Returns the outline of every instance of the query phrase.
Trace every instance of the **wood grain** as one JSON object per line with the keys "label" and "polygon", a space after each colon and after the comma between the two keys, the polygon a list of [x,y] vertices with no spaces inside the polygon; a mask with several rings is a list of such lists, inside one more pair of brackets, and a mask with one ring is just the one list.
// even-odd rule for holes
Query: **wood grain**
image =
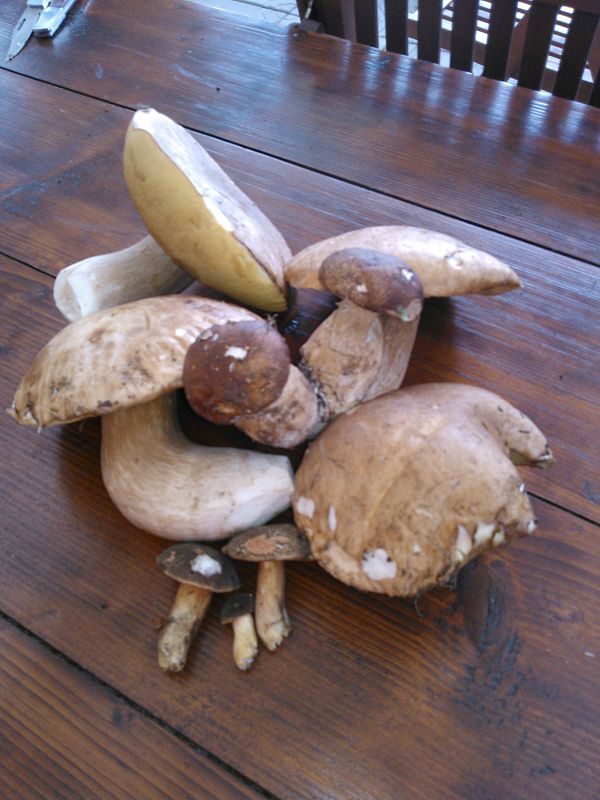
{"label": "wood grain", "polygon": [[[597,611],[600,564],[599,528],[539,500],[534,502],[541,529],[535,537],[494,553],[461,581],[461,593],[439,590],[413,603],[357,593],[329,578],[314,565],[296,565],[288,569],[288,604],[295,632],[274,656],[263,651],[251,672],[243,675],[232,665],[230,632],[221,628],[216,602],[192,654],[188,671],[179,677],[162,676],[156,665],[156,629],[173,599],[174,585],[158,573],[153,561],[165,543],[137,531],[122,519],[105,494],[99,474],[99,425],[94,421],[40,433],[17,428],[6,416],[0,424],[2,458],[3,558],[0,564],[0,609],[220,759],[279,797],[356,799],[402,797],[492,798],[571,797],[591,800],[598,777],[595,753],[599,714],[596,659],[600,653]],[[10,386],[42,341],[61,324],[50,304],[50,278],[3,259],[3,317],[6,321],[2,386]],[[244,587],[252,590],[254,571],[249,565],[242,568]]]}
{"label": "wood grain", "polygon": [[251,788],[152,720],[105,687],[2,619],[0,623],[0,713],[2,720],[0,743],[1,796],[13,800],[46,800],[52,796],[64,800],[126,800],[133,798],[160,800],[169,797],[191,800],[200,797],[212,800],[257,800],[265,794]]}
{"label": "wood grain", "polygon": [[[50,42],[32,42],[9,68],[126,106],[153,105],[196,130],[246,146],[456,217],[546,246],[556,251],[600,263],[600,229],[599,220],[600,172],[597,168],[600,144],[596,134],[600,110],[439,67],[334,38],[262,25],[186,2],[133,0],[124,6],[119,0],[81,6],[58,37]],[[10,8],[0,8],[0,48],[8,45]]]}
{"label": "wood grain", "polygon": [[[595,268],[498,234],[277,161],[207,137],[199,138],[229,173],[274,221],[295,251],[308,244],[352,228],[402,222],[441,231],[490,252],[515,267],[524,282],[524,289],[498,298],[466,298],[428,303],[406,382],[448,380],[476,383],[505,396],[542,426],[559,460],[553,471],[532,474],[530,489],[591,519],[600,520],[600,462],[588,435],[595,425],[597,396],[600,389],[597,354],[600,320],[596,311],[600,294]],[[146,233],[124,189],[120,163],[122,144],[130,113],[29,79],[0,73],[0,85],[6,88],[0,100],[0,116],[11,129],[6,138],[10,181],[0,199],[1,249],[13,257],[52,273],[80,258],[125,247]],[[21,154],[34,146],[41,107],[52,135],[39,144],[34,165]],[[41,333],[38,347],[46,342]]]}

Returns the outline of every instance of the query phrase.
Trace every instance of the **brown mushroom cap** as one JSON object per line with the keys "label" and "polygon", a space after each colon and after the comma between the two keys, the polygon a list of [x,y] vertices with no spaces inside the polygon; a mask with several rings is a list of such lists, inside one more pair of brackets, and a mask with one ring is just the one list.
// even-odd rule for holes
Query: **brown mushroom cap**
{"label": "brown mushroom cap", "polygon": [[310,545],[306,536],[293,525],[287,524],[273,524],[256,527],[242,532],[231,539],[223,548],[223,552],[234,559],[249,561],[273,561],[304,560],[310,557]]}
{"label": "brown mushroom cap", "polygon": [[220,620],[222,624],[227,624],[240,617],[248,614],[252,614],[254,610],[254,595],[247,592],[237,592],[227,598],[222,607],[220,613]]}
{"label": "brown mushroom cap", "polygon": [[156,562],[167,576],[181,583],[196,586],[217,593],[233,591],[239,588],[240,583],[238,575],[234,565],[231,560],[217,550],[206,545],[193,542],[181,542],[167,548],[158,555]]}
{"label": "brown mushroom cap", "polygon": [[423,304],[423,288],[419,277],[411,268],[396,256],[365,248],[355,248],[340,249],[325,258],[319,270],[319,279],[328,290],[339,296],[352,301],[355,305],[379,313],[386,313],[398,317],[406,322],[416,319],[420,315]]}
{"label": "brown mushroom cap", "polygon": [[290,367],[290,356],[285,340],[266,320],[258,319],[215,326],[202,333],[189,349],[184,362],[183,383],[186,395],[193,410],[201,416],[217,424],[227,424],[237,417],[255,414],[277,400],[286,384]]}
{"label": "brown mushroom cap", "polygon": [[424,384],[393,392],[371,401],[332,422],[309,447],[295,478],[294,517],[297,525],[307,534],[315,559],[336,578],[358,589],[409,597],[441,583],[483,550],[535,530],[535,517],[514,461],[543,467],[552,461],[544,435],[527,417],[496,394],[475,387],[456,384]]}

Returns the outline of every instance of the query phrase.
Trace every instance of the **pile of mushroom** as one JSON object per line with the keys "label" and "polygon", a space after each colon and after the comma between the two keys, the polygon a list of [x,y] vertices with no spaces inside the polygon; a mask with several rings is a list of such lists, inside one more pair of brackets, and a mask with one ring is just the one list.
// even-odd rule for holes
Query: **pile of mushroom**
{"label": "pile of mushroom", "polygon": [[[543,435],[522,413],[494,394],[469,385],[434,384],[401,389],[425,298],[479,293],[496,294],[520,287],[520,280],[509,266],[444,234],[406,226],[364,228],[319,242],[292,256],[281,234],[187,131],[151,108],[134,114],[124,144],[124,169],[127,186],[150,235],[125,250],[84,260],[62,270],[55,283],[55,303],[70,322],[38,354],[18,387],[11,411],[17,422],[39,428],[102,416],[102,479],[113,502],[132,524],[157,536],[180,541],[160,554],[158,563],[179,585],[173,608],[159,638],[159,665],[168,672],[183,670],[191,641],[215,592],[232,592],[240,586],[232,560],[259,561],[255,600],[247,591],[228,597],[220,617],[234,628],[234,662],[244,671],[255,661],[259,637],[269,651],[278,647],[291,630],[284,599],[284,560],[313,559],[340,580],[361,590],[409,597],[441,584],[482,551],[533,531],[536,523],[516,465],[548,466],[553,460]],[[175,394],[182,388],[194,413],[214,424],[235,426],[257,443],[256,447],[214,447],[192,442],[181,432]],[[307,326],[302,299],[308,292],[324,317]],[[267,523],[292,506],[296,525]],[[197,280],[196,290],[223,293],[225,299],[181,293]],[[231,539],[221,552],[202,543]],[[289,456],[269,448],[287,449],[299,465],[295,476]]]}

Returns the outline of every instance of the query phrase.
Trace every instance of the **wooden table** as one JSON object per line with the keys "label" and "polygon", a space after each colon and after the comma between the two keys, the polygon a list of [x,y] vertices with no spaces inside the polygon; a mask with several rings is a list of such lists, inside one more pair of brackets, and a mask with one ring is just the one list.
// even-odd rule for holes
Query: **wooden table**
{"label": "wooden table", "polygon": [[[466,381],[497,391],[532,417],[547,434],[558,461],[554,469],[525,475],[540,524],[536,535],[485,557],[461,577],[458,591],[436,590],[415,603],[359,593],[337,583],[312,563],[288,570],[288,603],[295,630],[277,654],[263,653],[248,675],[232,665],[230,631],[221,629],[215,605],[183,675],[167,678],[156,667],[156,628],[173,598],[173,586],[153,564],[165,542],[135,530],[115,511],[99,475],[99,426],[96,420],[36,434],[2,417],[1,430],[0,701],[0,795],[4,798],[334,798],[342,800],[598,798],[599,604],[598,300],[600,293],[600,111],[326,37],[271,27],[173,0],[84,0],[54,41],[35,41],[0,71],[1,203],[2,404],[7,408],[22,374],[39,348],[65,324],[52,303],[52,280],[60,268],[85,256],[115,250],[141,238],[144,231],[125,190],[120,163],[124,133],[135,106],[152,105],[186,126],[281,229],[294,252],[313,241],[359,226],[403,222],[448,232],[509,262],[523,278],[524,290],[500,297],[431,301],[421,325],[407,381]],[[23,3],[10,1],[0,8],[0,52],[4,53]],[[247,568],[243,581],[251,588],[254,572]]]}

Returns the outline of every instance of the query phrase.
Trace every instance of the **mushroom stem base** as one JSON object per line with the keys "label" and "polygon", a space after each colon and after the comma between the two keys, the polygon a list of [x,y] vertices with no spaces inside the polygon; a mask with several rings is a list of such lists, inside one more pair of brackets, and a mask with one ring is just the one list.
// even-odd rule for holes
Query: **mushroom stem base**
{"label": "mushroom stem base", "polygon": [[234,641],[233,643],[233,655],[236,666],[243,671],[248,670],[256,658],[258,651],[258,641],[253,616],[250,614],[246,614],[237,618],[233,622]]}
{"label": "mushroom stem base", "polygon": [[291,629],[285,603],[285,574],[284,563],[280,561],[266,561],[259,563],[258,570],[255,611],[257,632],[261,640],[270,651],[275,650],[288,635]]}
{"label": "mushroom stem base", "polygon": [[208,609],[212,595],[210,591],[189,585],[181,584],[178,589],[169,617],[159,636],[158,647],[158,661],[160,669],[170,672],[181,672],[185,666],[190,645]]}

